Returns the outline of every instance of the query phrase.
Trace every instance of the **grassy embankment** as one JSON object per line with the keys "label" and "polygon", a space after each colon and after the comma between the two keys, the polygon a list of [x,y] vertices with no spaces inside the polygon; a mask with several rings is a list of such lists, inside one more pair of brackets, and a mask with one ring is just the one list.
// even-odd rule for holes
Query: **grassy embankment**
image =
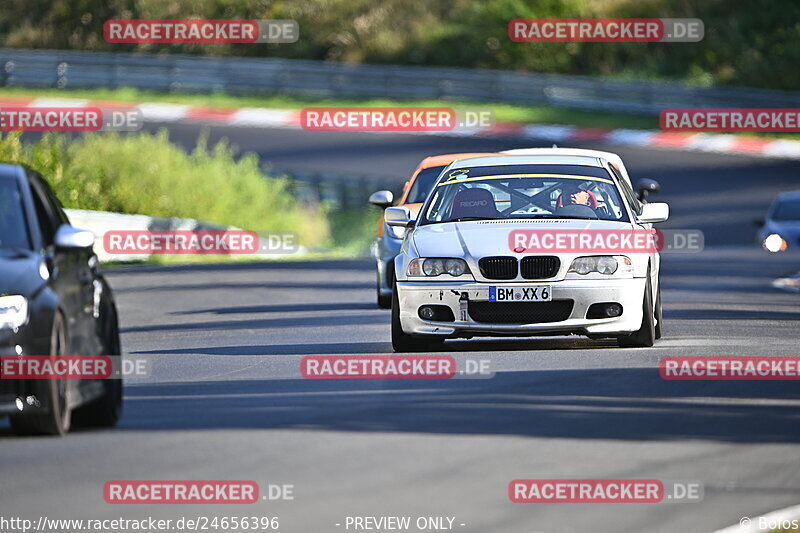
{"label": "grassy embankment", "polygon": [[378,215],[377,210],[354,213],[338,213],[323,205],[303,205],[293,196],[289,180],[279,176],[264,176],[254,153],[239,156],[224,142],[208,148],[202,139],[190,154],[169,142],[165,131],[155,135],[143,133],[122,135],[112,133],[90,134],[74,138],[52,133],[33,143],[22,143],[20,133],[9,133],[0,137],[0,161],[25,163],[39,171],[46,177],[65,207],[164,217],[191,218],[256,231],[292,231],[297,233],[301,244],[311,249],[326,250],[339,255],[355,255],[365,250]]}

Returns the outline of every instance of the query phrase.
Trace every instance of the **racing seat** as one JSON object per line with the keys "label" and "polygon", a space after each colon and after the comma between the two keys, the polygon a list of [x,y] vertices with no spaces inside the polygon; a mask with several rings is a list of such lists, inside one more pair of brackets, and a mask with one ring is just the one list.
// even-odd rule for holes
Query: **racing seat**
{"label": "racing seat", "polygon": [[489,190],[481,188],[468,188],[457,192],[454,198],[451,213],[451,219],[470,217],[493,218],[499,218],[500,214],[496,207],[494,198],[492,194]]}

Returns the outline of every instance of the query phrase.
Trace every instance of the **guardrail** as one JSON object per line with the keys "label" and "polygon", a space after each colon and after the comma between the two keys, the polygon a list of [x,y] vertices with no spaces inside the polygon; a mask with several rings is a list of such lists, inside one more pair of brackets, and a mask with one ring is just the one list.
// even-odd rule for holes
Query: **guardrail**
{"label": "guardrail", "polygon": [[[71,224],[75,227],[91,231],[95,236],[94,252],[102,262],[134,262],[146,260],[152,255],[148,254],[133,254],[109,253],[104,246],[104,235],[110,231],[210,231],[238,230],[238,228],[193,219],[152,217],[144,215],[127,214],[110,212],[73,209],[65,209]],[[297,252],[287,253],[267,253],[245,254],[250,258],[276,258],[307,253],[308,249],[304,246],[299,246]]]}
{"label": "guardrail", "polygon": [[315,172],[280,169],[264,163],[262,170],[267,176],[284,176],[290,179],[293,194],[301,201],[312,203],[324,202],[336,209],[344,209],[363,208],[368,206],[368,198],[373,192],[384,189],[392,191],[396,198],[400,193],[404,182],[379,176],[358,175],[341,173]]}
{"label": "guardrail", "polygon": [[800,107],[800,92],[728,87],[701,87],[683,83],[648,80],[614,80],[594,77],[476,69],[358,64],[301,60],[180,55],[115,53],[51,50],[0,49],[0,85],[24,87],[77,88],[105,88],[132,87],[148,90],[180,92],[204,92],[219,91],[234,94],[287,94],[317,97],[412,99],[438,99],[543,105],[652,115],[667,107]]}
{"label": "guardrail", "polygon": [[222,230],[229,229],[225,226],[191,219],[173,218],[160,218],[143,215],[136,215],[99,211],[72,209],[65,209],[71,223],[76,227],[92,231],[96,238],[94,249],[101,261],[140,261],[148,258],[150,254],[139,254],[117,255],[107,253],[103,247],[103,237],[106,232],[114,230],[133,231],[144,230],[148,231],[177,230],[189,230],[193,231],[206,230]]}

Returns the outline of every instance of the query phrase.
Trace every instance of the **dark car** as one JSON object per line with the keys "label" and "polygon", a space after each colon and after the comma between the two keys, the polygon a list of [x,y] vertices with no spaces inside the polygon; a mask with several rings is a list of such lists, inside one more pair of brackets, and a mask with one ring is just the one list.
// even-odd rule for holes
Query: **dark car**
{"label": "dark car", "polygon": [[[38,173],[23,166],[0,163],[0,356],[24,358],[28,356],[119,355],[121,351],[116,307],[110,287],[99,269],[97,258],[93,251],[94,234],[72,227],[59,202],[46,182]],[[88,426],[112,426],[119,420],[122,404],[122,379],[17,379],[9,376],[0,376],[0,416],[9,415],[12,428],[17,434],[42,434],[61,435],[67,432],[72,424]]]}
{"label": "dark car", "polygon": [[772,203],[765,219],[755,221],[760,228],[758,234],[758,239],[764,249],[774,253],[800,248],[800,191],[792,191],[779,194]]}

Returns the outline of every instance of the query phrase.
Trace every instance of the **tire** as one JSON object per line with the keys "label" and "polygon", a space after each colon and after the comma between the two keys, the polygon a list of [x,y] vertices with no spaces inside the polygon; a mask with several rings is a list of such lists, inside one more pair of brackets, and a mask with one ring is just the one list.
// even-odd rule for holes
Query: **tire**
{"label": "tire", "polygon": [[661,298],[661,293],[660,282],[657,294],[655,308],[655,318],[656,322],[655,327],[655,339],[659,339],[662,338],[662,330],[663,318]]}
{"label": "tire", "polygon": [[409,335],[403,332],[400,321],[399,298],[396,283],[393,283],[392,299],[391,306],[391,329],[392,345],[395,352],[412,352],[433,351],[440,350],[445,340],[437,338],[429,338]]}
{"label": "tire", "polygon": [[380,289],[380,273],[378,273],[377,284],[376,293],[377,291],[377,304],[379,308],[386,309],[390,309],[392,306],[392,295],[382,295]]}
{"label": "tire", "polygon": [[647,280],[643,302],[643,314],[642,323],[640,329],[629,335],[622,336],[618,338],[618,343],[620,347],[651,347],[654,345],[656,332],[655,333],[652,290],[649,271],[648,268]]}
{"label": "tire", "polygon": [[[47,412],[14,416],[9,417],[12,429],[17,435],[44,435],[61,436],[67,433],[71,426],[71,410],[68,404],[67,380],[63,379],[41,380],[43,387],[40,400],[45,400]],[[67,350],[67,332],[63,317],[60,312],[56,311],[51,334],[51,355],[65,355]]]}
{"label": "tire", "polygon": [[[100,397],[77,409],[74,414],[74,421],[76,426],[85,427],[112,427],[116,425],[121,417],[123,388],[121,379],[104,379],[103,384],[104,392]],[[109,318],[104,329],[104,355],[121,356],[121,345],[119,337],[118,322],[116,312],[112,307]]]}

